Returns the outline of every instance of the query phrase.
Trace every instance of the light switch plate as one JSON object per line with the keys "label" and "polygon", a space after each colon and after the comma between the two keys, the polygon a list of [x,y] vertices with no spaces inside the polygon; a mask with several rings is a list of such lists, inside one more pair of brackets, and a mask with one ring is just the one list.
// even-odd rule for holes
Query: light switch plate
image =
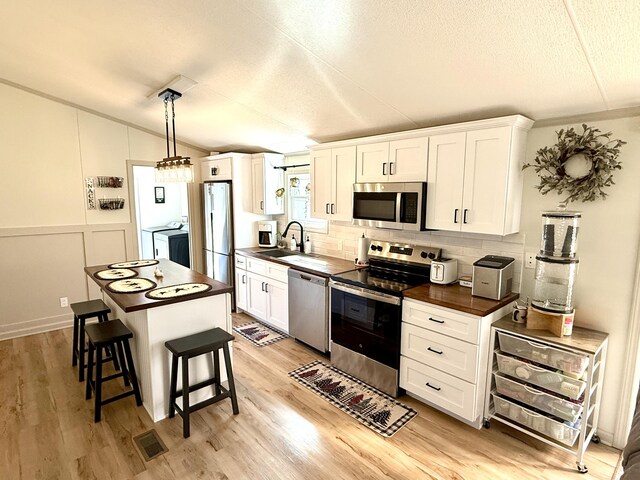
{"label": "light switch plate", "polygon": [[526,252],[525,257],[525,268],[534,268],[536,259],[535,260],[536,254],[533,252]]}

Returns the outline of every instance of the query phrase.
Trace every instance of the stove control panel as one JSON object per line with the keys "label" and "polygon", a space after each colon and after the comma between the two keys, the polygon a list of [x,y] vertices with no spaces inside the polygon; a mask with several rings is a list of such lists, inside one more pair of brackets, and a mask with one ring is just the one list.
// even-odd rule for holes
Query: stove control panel
{"label": "stove control panel", "polygon": [[407,262],[417,264],[430,265],[432,260],[437,260],[441,258],[442,252],[441,248],[430,247],[391,242],[380,241],[372,240],[370,246],[369,257],[386,260]]}

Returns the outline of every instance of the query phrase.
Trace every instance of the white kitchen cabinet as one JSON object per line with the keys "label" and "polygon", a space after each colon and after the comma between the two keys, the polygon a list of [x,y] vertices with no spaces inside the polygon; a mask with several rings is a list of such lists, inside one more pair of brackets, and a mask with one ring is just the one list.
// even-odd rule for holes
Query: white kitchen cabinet
{"label": "white kitchen cabinet", "polygon": [[246,276],[246,311],[259,320],[270,325],[279,330],[288,333],[288,280],[287,273],[289,268],[278,264],[249,257],[246,263],[247,267]]}
{"label": "white kitchen cabinet", "polygon": [[353,187],[355,180],[356,150],[355,146],[318,150],[312,149],[310,156],[311,196],[312,211],[310,215],[314,218],[321,218],[331,220],[350,221],[352,217]]}
{"label": "white kitchen cabinet", "polygon": [[434,305],[428,303],[405,298],[403,302],[401,336],[400,387],[406,389],[407,393],[477,428],[481,427],[487,371],[491,369],[488,363],[491,323],[510,312],[511,306],[509,304],[483,317]]}
{"label": "white kitchen cabinet", "polygon": [[155,236],[155,242],[154,240],[155,250],[155,254],[154,258],[158,259],[162,258],[169,259],[169,249],[168,242],[165,237]]}
{"label": "white kitchen cabinet", "polygon": [[426,227],[432,229],[501,235],[518,232],[519,225],[522,178],[520,161],[524,146],[524,133],[519,129],[509,126],[430,136],[428,170],[427,209]]}
{"label": "white kitchen cabinet", "polygon": [[232,162],[233,158],[231,154],[221,154],[213,157],[208,157],[208,159],[203,161],[201,165],[201,173],[203,181],[232,180]]}
{"label": "white kitchen cabinet", "polygon": [[273,168],[284,164],[284,159],[283,155],[266,153],[253,154],[252,157],[253,208],[253,212],[257,214],[274,215],[284,214],[284,196],[276,197],[276,191],[281,188],[284,188],[284,171],[279,168]]}
{"label": "white kitchen cabinet", "polygon": [[357,167],[356,182],[361,183],[413,182],[425,182],[427,178],[427,151],[428,137],[418,137],[357,146]]}
{"label": "white kitchen cabinet", "polygon": [[239,255],[235,255],[235,292],[236,308],[245,311],[247,310],[247,287],[248,283],[246,267],[246,257]]}
{"label": "white kitchen cabinet", "polygon": [[265,277],[249,271],[247,273],[247,312],[261,320],[265,320],[267,311],[267,296],[264,289],[265,281]]}
{"label": "white kitchen cabinet", "polygon": [[282,282],[271,280],[266,281],[265,289],[267,294],[267,309],[265,321],[279,330],[288,333],[289,327],[288,304],[288,284]]}

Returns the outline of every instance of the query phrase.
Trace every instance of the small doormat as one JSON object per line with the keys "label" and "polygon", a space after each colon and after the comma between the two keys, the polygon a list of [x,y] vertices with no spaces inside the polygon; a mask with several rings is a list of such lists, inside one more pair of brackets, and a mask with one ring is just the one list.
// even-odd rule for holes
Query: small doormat
{"label": "small doormat", "polygon": [[153,289],[158,285],[154,282],[145,278],[135,278],[137,279],[116,280],[106,285],[106,288],[112,292],[117,293],[138,293]]}
{"label": "small doormat", "polygon": [[253,322],[234,327],[233,330],[237,332],[257,346],[260,347],[272,344],[283,339],[288,338],[288,335],[271,328],[258,322]]}
{"label": "small doormat", "polygon": [[142,455],[145,461],[149,461],[167,452],[168,450],[166,446],[155,430],[153,429],[133,438],[134,443]]}
{"label": "small doormat", "polygon": [[361,423],[384,437],[390,437],[394,434],[417,414],[415,410],[397,401],[388,395],[352,376],[334,367],[319,361],[315,361],[288,373],[291,377],[335,406],[353,417]]}
{"label": "small doormat", "polygon": [[203,283],[184,283],[186,284],[181,284],[157,288],[146,293],[145,296],[148,298],[161,300],[162,299],[172,298],[199,293],[206,292],[212,289],[211,285]]}
{"label": "small doormat", "polygon": [[159,261],[154,259],[150,259],[148,260],[139,260],[116,263],[109,265],[109,268],[134,268],[148,266],[155,265],[159,263]]}

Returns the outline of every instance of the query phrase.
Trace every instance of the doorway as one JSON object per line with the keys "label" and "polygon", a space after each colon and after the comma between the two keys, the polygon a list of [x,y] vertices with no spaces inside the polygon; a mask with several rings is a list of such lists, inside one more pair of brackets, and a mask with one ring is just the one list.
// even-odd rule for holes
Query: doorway
{"label": "doorway", "polygon": [[132,189],[132,206],[134,210],[133,215],[138,248],[138,259],[168,258],[189,268],[193,265],[192,256],[192,240],[190,230],[189,199],[187,183],[158,183],[155,179],[155,170],[153,162],[135,162],[130,165],[130,174]]}

